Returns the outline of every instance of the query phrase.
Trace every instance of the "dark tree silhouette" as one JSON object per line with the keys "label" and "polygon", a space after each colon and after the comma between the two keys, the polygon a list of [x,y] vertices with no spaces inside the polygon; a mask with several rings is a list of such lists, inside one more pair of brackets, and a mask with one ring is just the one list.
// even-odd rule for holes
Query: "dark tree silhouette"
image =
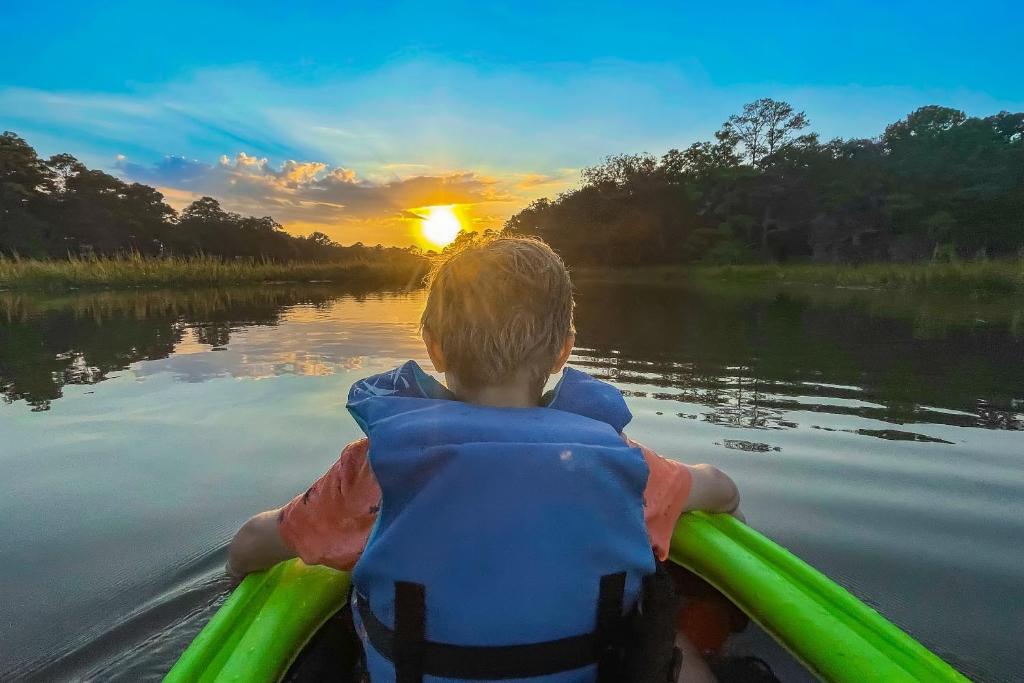
{"label": "dark tree silhouette", "polygon": [[552,243],[570,263],[586,265],[629,265],[695,262],[733,263],[755,260],[849,262],[1012,255],[1024,249],[1024,113],[1003,112],[986,118],[969,117],[957,110],[934,106],[924,107],[888,127],[879,138],[820,142],[805,115],[786,103],[761,98],[727,120],[712,141],[697,142],[682,150],[671,149],[659,159],[647,154],[612,156],[581,174],[581,185],[553,198],[539,199],[508,219],[507,232],[537,235]]}
{"label": "dark tree silhouette", "polygon": [[135,253],[147,256],[200,255],[267,260],[325,261],[414,257],[410,250],[387,249],[369,250],[362,246],[343,247],[320,231],[307,237],[292,237],[271,217],[249,217],[225,211],[214,197],[202,197],[183,209],[180,216],[164,202],[164,196],[154,188],[138,183],[128,183],[101,171],[89,169],[70,154],[56,154],[44,162],[24,140],[13,133],[0,134],[0,255],[60,258],[71,256]]}
{"label": "dark tree silhouette", "polygon": [[767,98],[763,98],[745,105],[741,113],[730,116],[723,126],[719,134],[719,140],[742,144],[744,157],[754,166],[760,166],[786,147],[793,144],[810,144],[817,141],[816,134],[797,136],[798,132],[809,126],[809,121],[804,112],[796,112],[788,103]]}
{"label": "dark tree silhouette", "polygon": [[13,133],[5,132],[0,137],[0,250],[30,254],[43,250],[48,240],[48,225],[40,214],[43,191],[51,180],[50,171],[31,146]]}

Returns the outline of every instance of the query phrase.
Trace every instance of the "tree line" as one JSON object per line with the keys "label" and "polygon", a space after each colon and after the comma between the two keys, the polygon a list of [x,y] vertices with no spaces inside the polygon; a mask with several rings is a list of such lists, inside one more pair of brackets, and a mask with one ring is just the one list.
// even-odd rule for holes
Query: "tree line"
{"label": "tree line", "polygon": [[69,154],[58,154],[43,160],[27,142],[12,132],[0,134],[0,255],[36,258],[64,258],[70,256],[108,256],[130,252],[150,256],[188,256],[200,254],[233,258],[320,262],[384,256],[408,256],[407,250],[366,247],[360,243],[345,248],[320,231],[304,237],[290,236],[274,218],[245,216],[224,210],[216,199],[202,196],[178,213],[164,201],[162,193],[142,183],[129,183],[109,174],[89,168]]}
{"label": "tree line", "polygon": [[614,155],[583,171],[580,185],[553,198],[540,198],[507,220],[505,232],[540,236],[573,264],[625,266],[695,262],[808,261],[831,263],[948,259],[1019,254],[1024,247],[1024,113],[1001,112],[984,118],[970,117],[955,109],[929,105],[890,125],[877,138],[821,141],[806,116],[787,103],[766,98],[745,105],[740,113],[730,116],[711,140],[698,142],[684,149],[672,149],[659,158],[647,153]]}

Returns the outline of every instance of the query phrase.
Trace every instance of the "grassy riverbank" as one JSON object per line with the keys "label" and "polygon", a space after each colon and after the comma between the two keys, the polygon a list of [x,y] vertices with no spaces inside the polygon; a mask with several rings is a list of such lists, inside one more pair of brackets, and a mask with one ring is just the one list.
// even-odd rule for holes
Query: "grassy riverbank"
{"label": "grassy riverbank", "polygon": [[286,262],[262,262],[247,260],[225,260],[215,257],[196,257],[148,258],[135,255],[108,258],[74,258],[66,260],[41,260],[0,258],[0,289],[26,289],[59,290],[91,288],[134,288],[138,287],[171,288],[203,286],[219,286],[273,282],[354,282],[392,286],[418,286],[428,267],[424,260],[413,257],[398,259],[360,260],[320,263]]}
{"label": "grassy riverbank", "polygon": [[[223,260],[216,257],[152,258],[130,255],[110,258],[76,258],[65,260],[0,259],[0,289],[56,291],[95,288],[172,288],[222,286],[276,282],[333,282],[400,287],[419,286],[429,264],[413,256],[323,263],[299,262],[263,262],[247,260]],[[980,296],[1024,295],[1024,259],[953,263],[838,265],[803,264],[795,265],[766,264],[721,266],[683,265],[624,268],[573,268],[573,277],[578,281],[628,282],[670,285],[688,283],[744,287],[771,285],[793,285],[842,288],[869,288],[925,292],[930,291]]]}
{"label": "grassy riverbank", "polygon": [[579,280],[623,281],[654,284],[675,284],[687,282],[756,286],[767,285],[801,285],[851,288],[855,287],[915,291],[936,291],[974,295],[1024,295],[1024,259],[952,263],[830,265],[808,264],[790,265],[768,264],[721,266],[664,266],[621,269],[576,269],[573,276]]}

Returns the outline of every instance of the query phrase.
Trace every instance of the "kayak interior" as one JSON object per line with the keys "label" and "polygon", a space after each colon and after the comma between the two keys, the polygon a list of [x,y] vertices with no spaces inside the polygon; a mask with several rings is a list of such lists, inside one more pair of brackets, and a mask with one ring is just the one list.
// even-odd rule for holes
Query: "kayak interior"
{"label": "kayak interior", "polygon": [[[324,623],[297,656],[282,679],[282,683],[315,683],[329,680],[335,683],[362,683],[360,664],[362,647],[353,624],[350,607],[346,604]],[[764,661],[778,679],[787,683],[810,683],[817,680],[794,658],[759,627],[752,623],[745,630],[730,637],[726,647],[729,657],[737,659],[753,657]],[[731,682],[720,677],[721,683]]]}

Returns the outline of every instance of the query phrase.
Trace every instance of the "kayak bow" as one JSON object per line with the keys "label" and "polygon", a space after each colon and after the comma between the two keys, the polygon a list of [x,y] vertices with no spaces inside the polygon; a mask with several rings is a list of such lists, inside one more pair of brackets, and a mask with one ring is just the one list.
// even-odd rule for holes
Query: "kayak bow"
{"label": "kayak bow", "polygon": [[[859,683],[866,680],[943,682],[968,681],[951,666],[842,587],[777,544],[730,516],[695,512],[681,516],[674,532],[669,559],[696,573],[719,590],[817,676],[828,682]],[[245,578],[189,646],[164,679],[166,683],[245,681],[271,683],[281,680],[300,651],[326,620],[345,605],[350,581],[348,573],[291,560]]]}

